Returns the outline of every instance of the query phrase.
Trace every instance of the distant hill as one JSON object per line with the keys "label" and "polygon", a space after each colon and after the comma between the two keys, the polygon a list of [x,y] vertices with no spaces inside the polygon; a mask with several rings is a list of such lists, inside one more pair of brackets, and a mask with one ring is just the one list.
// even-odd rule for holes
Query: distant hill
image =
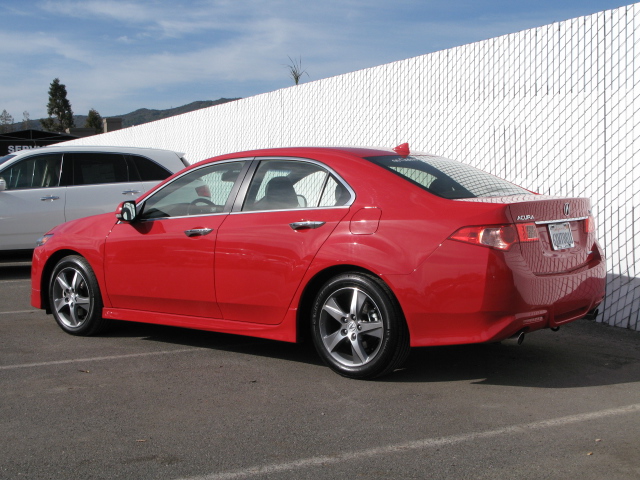
{"label": "distant hill", "polygon": [[[114,116],[123,119],[123,127],[135,126],[189,112],[216,105],[219,105],[239,99],[237,98],[228,99],[226,98],[221,98],[214,101],[196,101],[186,105],[164,110],[156,110],[143,108],[127,114]],[[86,119],[86,117],[77,116],[76,126],[83,126]]]}
{"label": "distant hill", "polygon": [[[123,127],[128,127],[143,124],[208,107],[218,105],[237,100],[238,98],[221,98],[214,101],[209,100],[205,101],[197,101],[178,107],[162,110],[158,110],[142,108],[126,114],[111,116],[123,119]],[[76,127],[84,127],[87,117],[86,115],[74,115],[74,120]],[[30,120],[27,129],[43,130],[39,120]],[[24,130],[22,122],[17,122],[13,124],[13,131]]]}

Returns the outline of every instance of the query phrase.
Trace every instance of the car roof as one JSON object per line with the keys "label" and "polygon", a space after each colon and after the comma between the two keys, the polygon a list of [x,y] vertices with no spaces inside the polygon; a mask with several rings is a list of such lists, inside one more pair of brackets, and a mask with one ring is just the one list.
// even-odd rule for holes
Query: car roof
{"label": "car roof", "polygon": [[14,152],[15,157],[23,157],[39,153],[56,152],[89,152],[112,153],[134,154],[145,155],[150,155],[154,153],[162,154],[168,152],[170,152],[180,157],[184,156],[184,152],[180,152],[164,149],[148,148],[138,147],[116,146],[99,146],[93,145],[89,146],[79,145],[53,145]]}
{"label": "car roof", "polygon": [[333,153],[353,155],[359,157],[363,157],[386,155],[398,155],[392,149],[372,147],[351,147],[332,146],[328,147],[282,147],[242,151],[221,155],[204,160],[204,162],[212,160],[220,160],[234,158],[247,157],[284,156],[303,156],[308,155]]}

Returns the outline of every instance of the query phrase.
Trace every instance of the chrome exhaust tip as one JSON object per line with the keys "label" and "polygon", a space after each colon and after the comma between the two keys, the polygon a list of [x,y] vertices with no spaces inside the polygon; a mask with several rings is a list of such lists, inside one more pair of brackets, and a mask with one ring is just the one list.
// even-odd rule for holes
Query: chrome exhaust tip
{"label": "chrome exhaust tip", "polygon": [[597,317],[600,309],[596,308],[587,313],[583,318],[587,320],[596,320]]}
{"label": "chrome exhaust tip", "polygon": [[519,346],[520,344],[521,346],[524,341],[525,336],[525,332],[526,331],[522,330],[505,340],[503,341],[509,344],[513,345],[514,343]]}

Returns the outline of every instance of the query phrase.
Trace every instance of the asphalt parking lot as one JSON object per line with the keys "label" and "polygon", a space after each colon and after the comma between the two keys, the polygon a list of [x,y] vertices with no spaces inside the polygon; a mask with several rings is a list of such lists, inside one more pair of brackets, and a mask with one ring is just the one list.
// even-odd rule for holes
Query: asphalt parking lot
{"label": "asphalt parking lot", "polygon": [[141,324],[117,323],[108,334],[87,338],[65,335],[50,316],[29,307],[29,263],[0,266],[0,478],[5,479],[332,479],[341,478],[392,479],[640,479],[640,334],[587,321],[574,322],[555,333],[547,330],[527,337],[523,345],[503,344],[414,349],[404,369],[377,381],[364,382],[344,379],[323,366],[310,345],[295,345],[242,337]]}

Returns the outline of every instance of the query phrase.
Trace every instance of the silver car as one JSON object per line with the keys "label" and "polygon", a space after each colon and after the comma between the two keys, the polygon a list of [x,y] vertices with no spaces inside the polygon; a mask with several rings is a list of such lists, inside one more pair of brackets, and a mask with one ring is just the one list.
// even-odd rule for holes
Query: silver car
{"label": "silver car", "polygon": [[34,250],[36,240],[54,226],[67,221],[96,214],[110,212],[123,200],[134,199],[172,174],[189,165],[181,153],[167,150],[126,147],[69,146],[61,145],[29,150],[0,157],[0,253]]}

